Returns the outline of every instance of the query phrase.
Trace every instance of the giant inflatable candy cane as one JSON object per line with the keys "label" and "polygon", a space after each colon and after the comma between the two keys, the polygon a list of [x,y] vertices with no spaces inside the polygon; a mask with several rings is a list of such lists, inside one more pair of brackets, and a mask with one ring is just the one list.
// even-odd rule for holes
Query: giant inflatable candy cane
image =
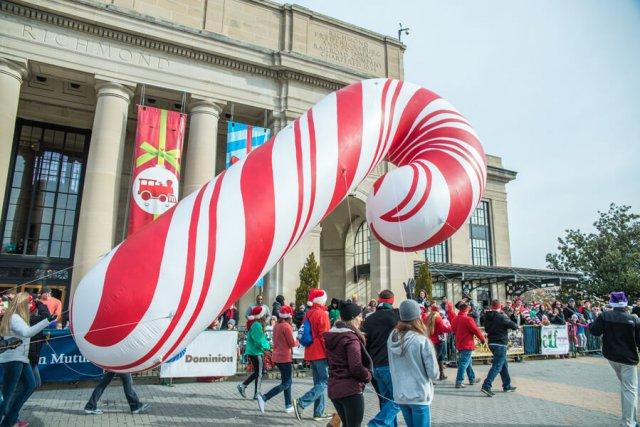
{"label": "giant inflatable candy cane", "polygon": [[104,368],[119,372],[139,371],[155,366],[180,351],[211,323],[227,304],[236,300],[279,261],[300,239],[330,213],[384,159],[398,166],[376,181],[367,202],[367,220],[377,239],[393,250],[414,251],[432,246],[447,239],[467,220],[482,196],[486,181],[485,155],[475,132],[464,118],[447,102],[428,90],[398,80],[376,79],[353,84],[329,95],[265,144],[188,197],[153,223],[130,237],[104,257],[81,281],[72,299],[71,322],[77,343],[84,356]]}

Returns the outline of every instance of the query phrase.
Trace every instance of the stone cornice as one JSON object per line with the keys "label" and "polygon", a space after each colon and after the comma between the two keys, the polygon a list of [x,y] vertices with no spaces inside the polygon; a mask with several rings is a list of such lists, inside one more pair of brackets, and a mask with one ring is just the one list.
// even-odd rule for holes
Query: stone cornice
{"label": "stone cornice", "polygon": [[487,172],[488,176],[492,179],[500,182],[507,183],[517,178],[517,172],[497,167],[493,166],[487,166]]}
{"label": "stone cornice", "polygon": [[249,63],[200,50],[125,32],[75,18],[60,15],[28,6],[5,1],[1,1],[0,6],[0,12],[68,29],[88,35],[100,37],[132,46],[153,50],[167,54],[185,58],[189,60],[207,63],[236,71],[240,71],[275,79],[288,80],[293,80],[330,90],[336,90],[344,86],[345,84],[298,72],[293,70],[279,69]]}

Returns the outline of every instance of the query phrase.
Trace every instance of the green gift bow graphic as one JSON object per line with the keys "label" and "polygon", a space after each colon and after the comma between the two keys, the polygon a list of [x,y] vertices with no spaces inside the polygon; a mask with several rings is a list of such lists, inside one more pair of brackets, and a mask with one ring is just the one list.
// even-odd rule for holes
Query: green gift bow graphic
{"label": "green gift bow graphic", "polygon": [[180,150],[176,149],[166,150],[166,138],[167,120],[168,110],[161,110],[160,115],[160,125],[158,149],[146,141],[141,143],[140,147],[145,153],[139,156],[136,160],[136,167],[139,167],[147,162],[157,158],[158,165],[164,166],[164,162],[166,161],[173,166],[176,172],[180,173],[180,163],[179,159],[180,155]]}

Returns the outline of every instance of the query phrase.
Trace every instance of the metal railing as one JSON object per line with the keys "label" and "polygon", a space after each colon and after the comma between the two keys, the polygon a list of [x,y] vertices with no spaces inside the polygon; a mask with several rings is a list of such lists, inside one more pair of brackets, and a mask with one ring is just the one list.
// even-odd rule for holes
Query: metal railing
{"label": "metal railing", "polygon": [[[523,356],[527,357],[542,356],[541,347],[541,327],[536,325],[523,325],[523,342],[524,352]],[[583,353],[596,353],[601,352],[602,341],[600,337],[596,337],[590,334],[588,327],[585,332],[587,339],[587,346],[583,349],[579,349],[574,342],[570,338],[570,353],[574,354]],[[457,352],[455,348],[455,338],[454,334],[448,334],[447,340],[446,361],[453,362],[457,360]]]}

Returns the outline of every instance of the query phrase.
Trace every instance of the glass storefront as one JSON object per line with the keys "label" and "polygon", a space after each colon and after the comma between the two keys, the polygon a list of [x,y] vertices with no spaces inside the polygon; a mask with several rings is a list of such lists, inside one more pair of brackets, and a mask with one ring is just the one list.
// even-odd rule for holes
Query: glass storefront
{"label": "glass storefront", "polygon": [[[70,274],[51,274],[57,271],[71,266],[79,211],[86,158],[90,139],[90,131],[18,119],[11,165],[7,183],[2,224],[2,244],[0,248],[0,287],[19,284],[32,280],[34,286],[53,285],[63,286],[69,283]],[[49,277],[39,280],[44,275]]]}

